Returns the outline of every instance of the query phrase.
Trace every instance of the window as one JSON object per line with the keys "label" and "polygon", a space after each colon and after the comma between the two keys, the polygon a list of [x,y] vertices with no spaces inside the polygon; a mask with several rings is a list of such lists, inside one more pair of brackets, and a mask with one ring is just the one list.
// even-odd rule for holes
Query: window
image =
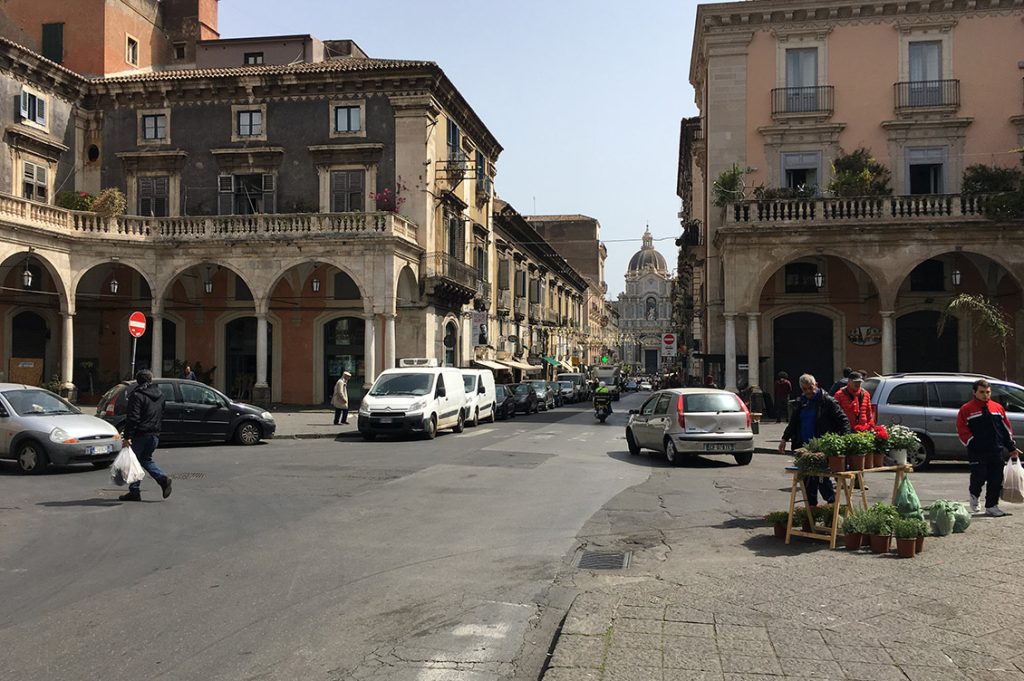
{"label": "window", "polygon": [[357,132],[361,130],[361,112],[359,106],[336,106],[334,109],[334,128],[335,132]]}
{"label": "window", "polygon": [[168,217],[169,193],[169,176],[148,176],[138,178],[137,182],[138,190],[138,215],[154,217]]}
{"label": "window", "polygon": [[461,135],[458,127],[450,117],[447,121],[447,145],[450,159],[454,159],[462,155],[460,140]]}
{"label": "window", "polygon": [[273,213],[276,209],[275,176],[269,172],[261,174],[231,175],[221,175],[218,179],[218,215],[245,215],[259,213]]}
{"label": "window", "polygon": [[649,415],[653,414],[658,400],[658,396],[654,396],[644,403],[641,409],[641,415]]}
{"label": "window", "polygon": [[173,384],[164,382],[155,382],[156,386],[164,396],[166,402],[176,402],[177,400],[175,393]]}
{"label": "window", "polygon": [[260,65],[264,64],[264,52],[250,52],[248,53],[244,53],[244,65]]}
{"label": "window", "polygon": [[937,398],[938,406],[947,409],[958,409],[972,398],[971,382],[940,382],[932,384],[933,390],[932,395],[933,399]]}
{"label": "window", "polygon": [[57,63],[62,63],[63,57],[63,35],[64,23],[49,23],[42,25],[42,54],[45,58]]}
{"label": "window", "polygon": [[23,189],[22,196],[26,199],[46,203],[48,196],[47,184],[48,171],[47,167],[33,163],[29,161],[23,161],[22,173],[23,179]]}
{"label": "window", "polygon": [[237,112],[237,135],[240,137],[255,137],[263,135],[263,113],[259,110],[242,110]]}
{"label": "window", "polygon": [[125,58],[127,63],[137,66],[139,63],[139,44],[138,40],[130,36],[127,36],[126,41],[126,54]]}
{"label": "window", "polygon": [[142,138],[145,140],[162,140],[166,139],[167,133],[167,118],[166,114],[144,114],[142,117]]}
{"label": "window", "polygon": [[820,183],[821,153],[816,152],[785,152],[781,154],[782,160],[782,171],[784,186],[791,189],[806,188],[812,188],[816,190]]}
{"label": "window", "polygon": [[364,210],[365,180],[365,171],[341,171],[331,171],[330,175],[331,207],[331,212],[351,212]]}
{"label": "window", "polygon": [[932,194],[940,194],[945,193],[944,167],[947,159],[947,150],[943,147],[937,148],[906,149],[907,179],[909,193],[913,195]]}
{"label": "window", "polygon": [[174,58],[178,60],[182,60],[186,58],[186,43],[175,43],[173,46]]}
{"label": "window", "polygon": [[[456,351],[458,336],[457,326],[453,323],[449,322],[445,327],[445,333],[443,341],[444,351],[444,358],[445,366],[456,366]],[[443,378],[443,375],[439,375],[439,379]]]}
{"label": "window", "polygon": [[42,126],[46,126],[46,98],[24,88],[21,93],[20,102],[20,113],[22,120],[38,124]]}
{"label": "window", "polygon": [[[992,384],[992,399],[1004,407],[1005,411],[1009,413],[1024,413],[1024,392],[1019,388],[1013,386],[1000,384]],[[969,401],[965,399],[963,402]]]}
{"label": "window", "polygon": [[927,406],[926,391],[926,383],[907,383],[895,387],[890,394],[888,400],[888,404],[892,405],[915,406]]}
{"label": "window", "polygon": [[908,103],[912,106],[933,106],[943,104],[942,73],[942,41],[920,41],[910,43],[908,47],[909,63],[909,99]]}
{"label": "window", "polygon": [[816,87],[818,83],[818,52],[817,48],[786,49],[786,112],[818,111],[821,107],[819,106]]}
{"label": "window", "polygon": [[460,261],[464,261],[465,258],[463,245],[464,243],[464,223],[459,213],[448,212],[445,220],[447,231],[447,253]]}
{"label": "window", "polygon": [[917,265],[912,271],[910,275],[910,291],[945,291],[944,265],[942,261],[930,259]]}
{"label": "window", "polygon": [[487,251],[483,245],[478,244],[474,248],[474,266],[478,279],[486,281],[488,277],[488,272]]}
{"label": "window", "polygon": [[217,394],[212,390],[204,386],[187,383],[178,384],[182,394],[183,402],[197,404],[223,406],[223,402]]}
{"label": "window", "polygon": [[654,415],[660,415],[667,414],[670,401],[670,394],[666,393],[660,396],[654,411]]}
{"label": "window", "polygon": [[509,279],[510,271],[510,263],[508,259],[500,258],[498,266],[498,288],[502,290],[508,290],[510,283]]}
{"label": "window", "polygon": [[648,297],[645,302],[645,306],[644,319],[651,321],[658,319],[658,306],[656,298],[652,297]]}
{"label": "window", "polygon": [[515,295],[520,298],[526,295],[526,272],[522,270],[517,270],[515,274]]}
{"label": "window", "polygon": [[817,265],[813,263],[790,263],[785,266],[785,293],[818,293],[818,288],[815,282],[815,275],[818,271]]}

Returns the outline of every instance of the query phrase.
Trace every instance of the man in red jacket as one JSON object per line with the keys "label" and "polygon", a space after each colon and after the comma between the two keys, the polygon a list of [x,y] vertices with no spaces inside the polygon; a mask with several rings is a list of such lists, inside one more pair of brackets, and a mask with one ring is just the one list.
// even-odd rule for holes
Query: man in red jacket
{"label": "man in red jacket", "polygon": [[870,429],[875,424],[871,408],[870,395],[866,390],[862,389],[863,377],[859,372],[854,371],[849,374],[847,384],[835,392],[834,396],[847,417],[853,432],[858,432]]}
{"label": "man in red jacket", "polygon": [[957,420],[957,428],[961,442],[967,447],[971,469],[969,487],[972,512],[978,512],[982,485],[986,487],[985,511],[988,516],[998,517],[1006,515],[998,506],[1003,482],[1003,449],[1009,450],[1012,458],[1018,458],[1021,454],[1014,441],[1009,421],[1002,406],[991,399],[992,391],[990,383],[981,378],[973,383],[973,398],[959,409]]}

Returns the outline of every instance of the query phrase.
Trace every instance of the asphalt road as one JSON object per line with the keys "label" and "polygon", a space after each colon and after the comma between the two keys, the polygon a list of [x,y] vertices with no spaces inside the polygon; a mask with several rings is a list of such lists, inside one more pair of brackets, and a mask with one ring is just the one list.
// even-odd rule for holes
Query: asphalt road
{"label": "asphalt road", "polygon": [[252,447],[216,446],[159,449],[155,459],[175,479],[173,496],[164,502],[153,480],[143,482],[143,503],[122,503],[106,472],[71,467],[36,477],[20,477],[9,462],[0,467],[0,678],[27,681],[62,679],[369,679],[474,681],[537,678],[554,629],[573,594],[556,577],[570,569],[581,529],[610,499],[648,479],[652,466],[628,463],[622,436],[626,410],[642,399],[634,394],[615,404],[618,413],[603,427],[582,406],[473,428],[460,435],[442,433],[435,441],[279,440]]}

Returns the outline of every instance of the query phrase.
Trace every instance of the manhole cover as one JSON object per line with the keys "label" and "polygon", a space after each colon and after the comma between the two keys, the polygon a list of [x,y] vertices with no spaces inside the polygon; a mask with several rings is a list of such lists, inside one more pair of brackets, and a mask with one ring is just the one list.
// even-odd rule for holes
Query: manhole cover
{"label": "manhole cover", "polygon": [[623,569],[628,567],[631,555],[631,552],[602,552],[584,551],[580,556],[577,565],[578,568],[587,569],[602,569],[606,570]]}
{"label": "manhole cover", "polygon": [[200,472],[184,472],[180,473],[169,474],[173,480],[193,480],[205,478],[205,474]]}

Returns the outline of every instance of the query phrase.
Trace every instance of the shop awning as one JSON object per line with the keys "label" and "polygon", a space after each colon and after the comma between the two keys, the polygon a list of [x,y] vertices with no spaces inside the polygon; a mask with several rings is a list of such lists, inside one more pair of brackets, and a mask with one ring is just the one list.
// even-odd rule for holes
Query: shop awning
{"label": "shop awning", "polygon": [[496,370],[500,370],[504,371],[510,368],[498,362],[494,361],[479,359],[474,359],[473,361],[474,363],[489,369]]}
{"label": "shop awning", "polygon": [[533,365],[513,360],[503,360],[500,362],[510,368],[529,372],[538,371],[542,368],[540,365]]}
{"label": "shop awning", "polygon": [[553,366],[558,367],[560,366],[560,361],[553,357],[543,357],[544,361],[549,364]]}

